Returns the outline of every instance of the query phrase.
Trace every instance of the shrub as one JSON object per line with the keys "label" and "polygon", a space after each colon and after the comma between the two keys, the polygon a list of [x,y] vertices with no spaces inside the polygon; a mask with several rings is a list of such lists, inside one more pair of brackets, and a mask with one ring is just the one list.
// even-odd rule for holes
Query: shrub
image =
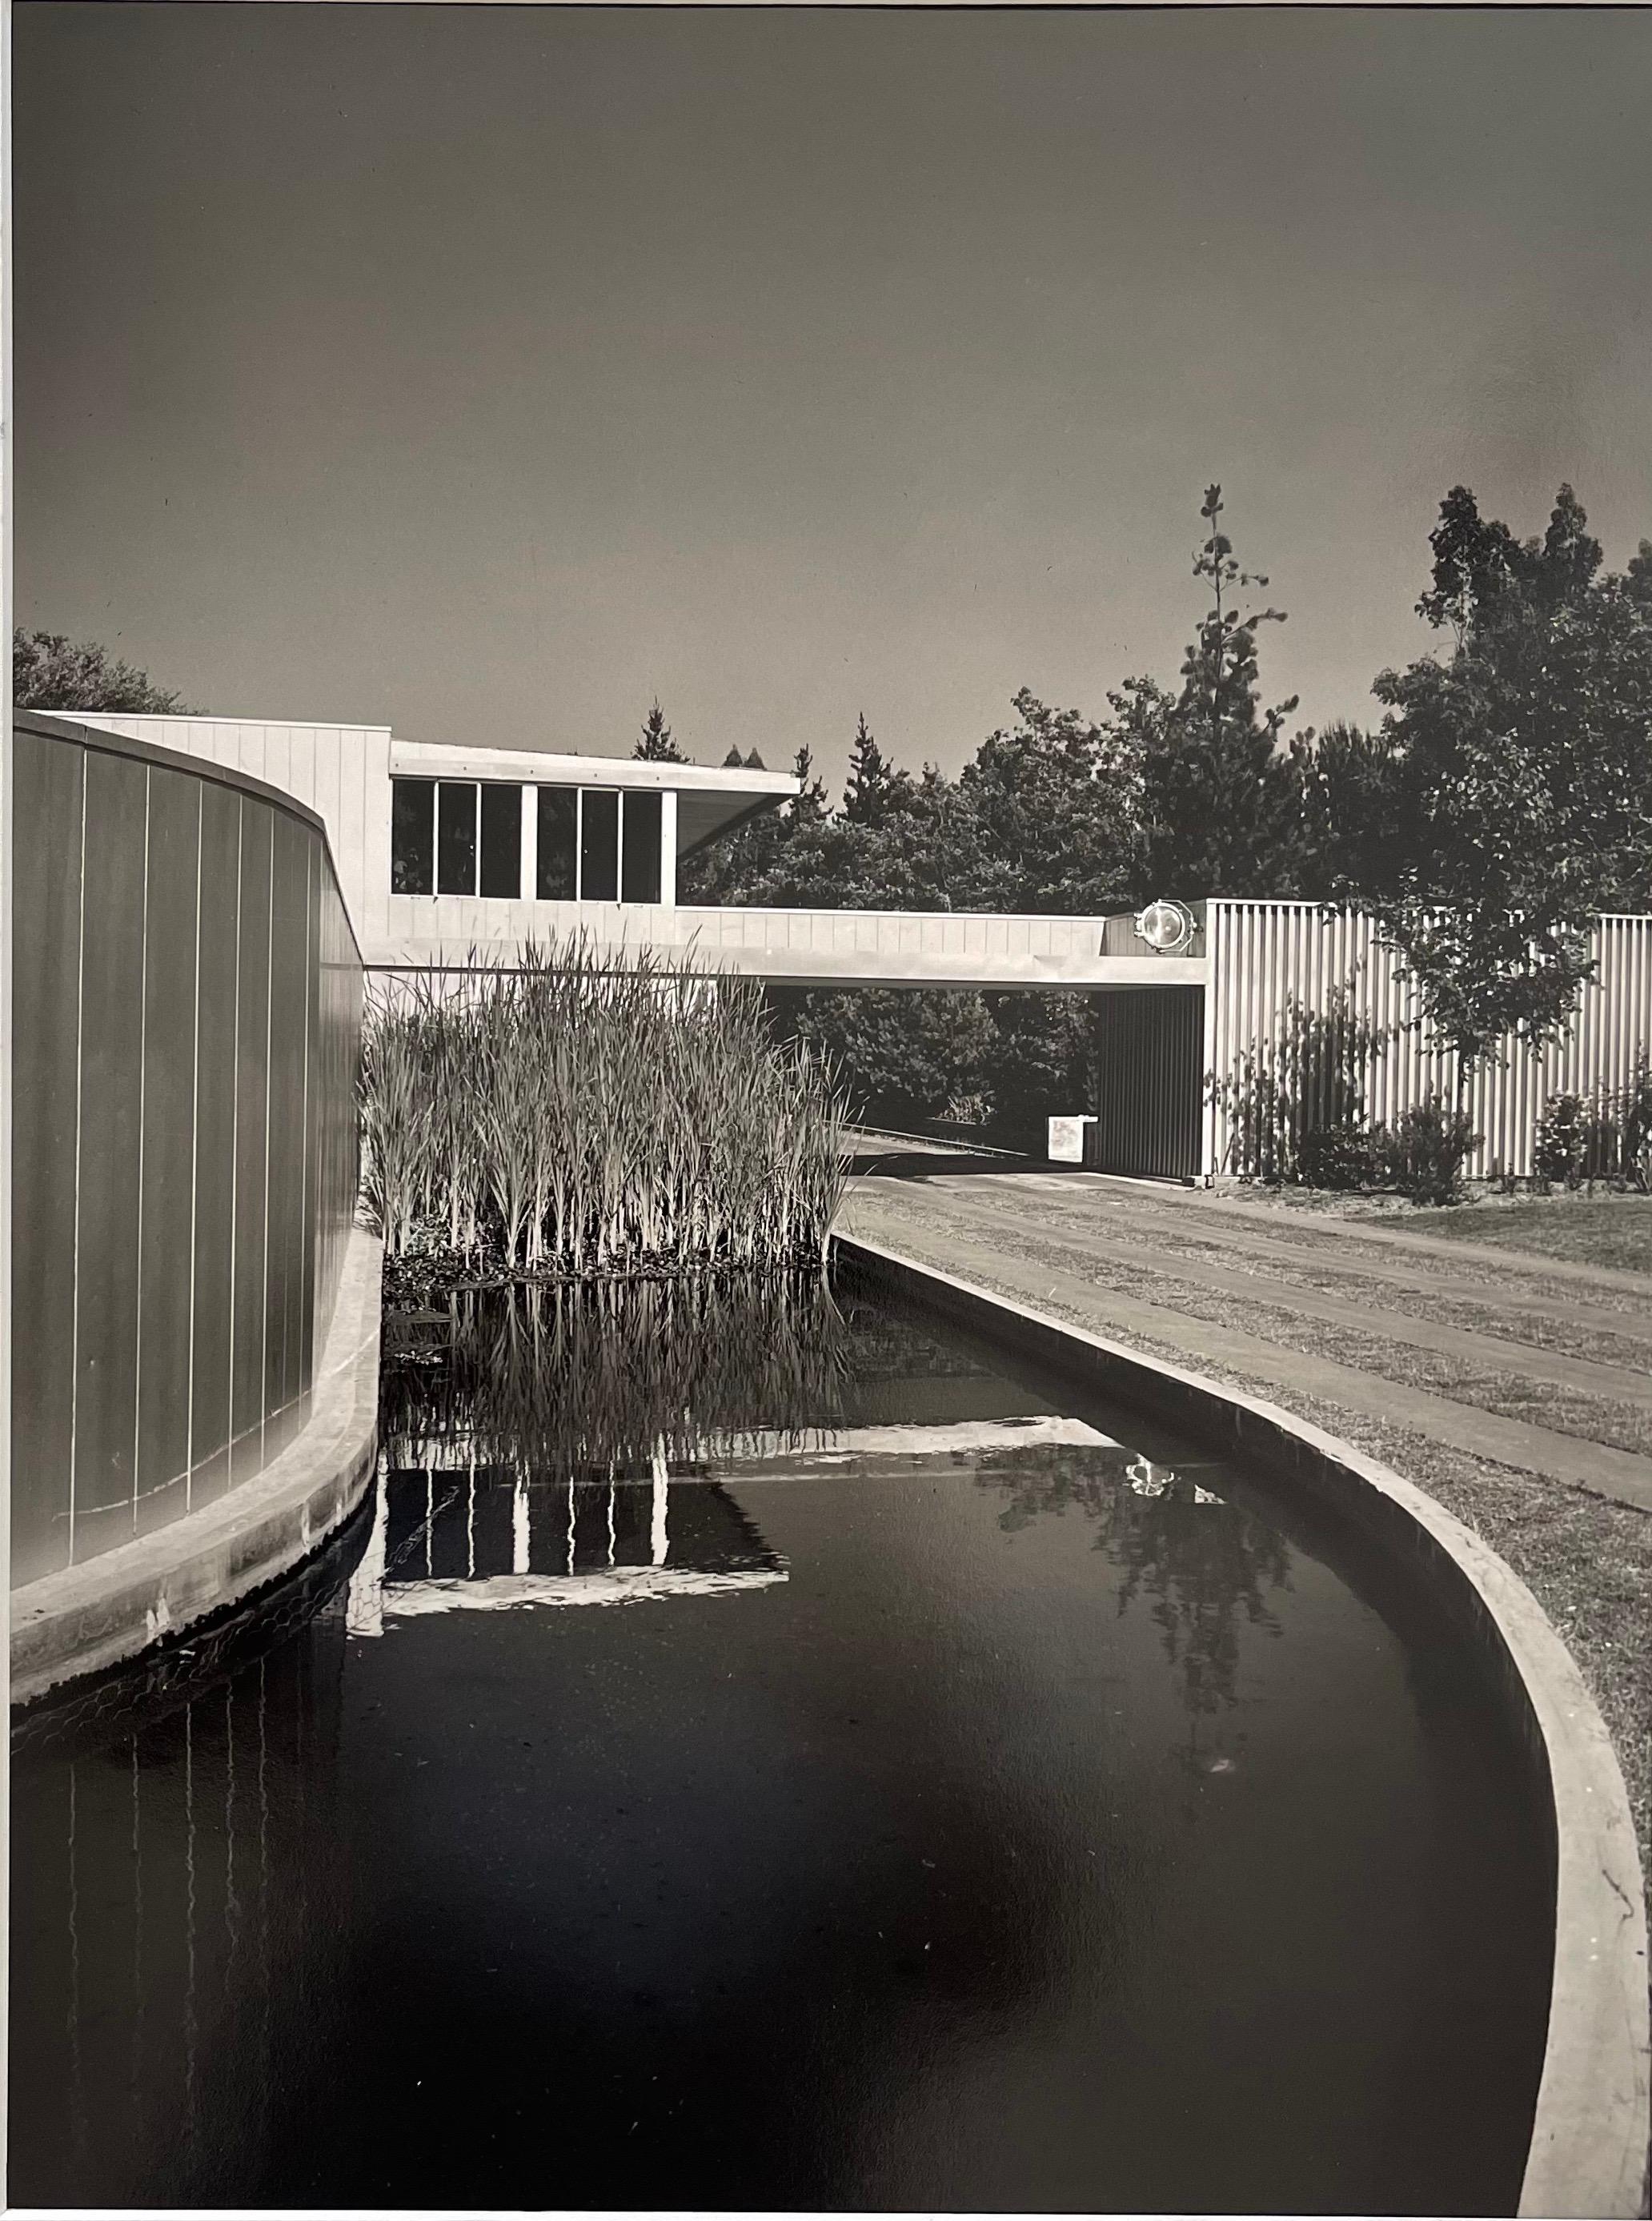
{"label": "shrub", "polygon": [[1596,1180],[1630,1186],[1645,1191],[1652,1188],[1652,1070],[1643,1064],[1625,1085],[1618,1089],[1599,1089],[1587,1098],[1564,1092],[1548,1098],[1537,1125],[1533,1165],[1539,1177],[1574,1188]]}
{"label": "shrub", "polygon": [[1581,1098],[1574,1093],[1564,1092],[1549,1098],[1537,1123],[1534,1151],[1534,1169],[1540,1178],[1574,1187],[1581,1181],[1586,1148],[1585,1112]]}
{"label": "shrub", "polygon": [[1286,1182],[1349,1186],[1369,1176],[1362,1153],[1367,1129],[1365,1100],[1371,1064],[1392,1037],[1393,1029],[1375,1026],[1356,1013],[1351,979],[1330,995],[1327,1009],[1317,1010],[1291,997],[1275,1035],[1254,1037],[1226,1073],[1206,1075],[1205,1098],[1225,1112],[1230,1131],[1223,1169],[1272,1185]]}
{"label": "shrub", "polygon": [[973,1127],[986,1126],[991,1116],[992,1107],[990,1098],[984,1092],[954,1093],[943,1105],[941,1116],[946,1123]]}
{"label": "shrub", "polygon": [[1392,1127],[1378,1126],[1372,1137],[1381,1174],[1386,1183],[1417,1204],[1442,1204],[1459,1200],[1462,1192],[1462,1166],[1481,1137],[1474,1132],[1468,1114],[1431,1097],[1405,1110]]}
{"label": "shrub", "polygon": [[1374,1185],[1379,1174],[1378,1157],[1373,1137],[1361,1123],[1349,1123],[1311,1129],[1302,1138],[1297,1155],[1297,1176],[1303,1183],[1330,1191],[1355,1191]]}

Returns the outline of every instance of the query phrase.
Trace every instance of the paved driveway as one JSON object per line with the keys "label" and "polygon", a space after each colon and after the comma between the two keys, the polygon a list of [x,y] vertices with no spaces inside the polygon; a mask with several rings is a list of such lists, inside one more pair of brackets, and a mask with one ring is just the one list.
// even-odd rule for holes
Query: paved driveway
{"label": "paved driveway", "polygon": [[868,1145],[839,1223],[1116,1338],[1150,1345],[1198,1367],[1242,1378],[1292,1406],[1310,1399],[1419,1434],[1442,1446],[1652,1511],[1652,1279],[1344,1220],[1313,1218],[1198,1191],[879,1142]]}

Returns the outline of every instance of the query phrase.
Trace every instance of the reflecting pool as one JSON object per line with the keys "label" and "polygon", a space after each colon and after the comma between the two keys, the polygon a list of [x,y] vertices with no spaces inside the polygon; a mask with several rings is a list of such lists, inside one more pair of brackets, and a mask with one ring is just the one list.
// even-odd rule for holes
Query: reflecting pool
{"label": "reflecting pool", "polygon": [[261,1609],[14,1726],[10,2197],[25,2204],[1488,2212],[1514,2210],[1542,2052],[1551,1884],[1511,1750],[1470,1660],[1369,1545],[1283,1492],[856,1288],[682,1291],[661,1283],[602,1296],[466,1297],[389,1322],[379,1487],[347,1533]]}

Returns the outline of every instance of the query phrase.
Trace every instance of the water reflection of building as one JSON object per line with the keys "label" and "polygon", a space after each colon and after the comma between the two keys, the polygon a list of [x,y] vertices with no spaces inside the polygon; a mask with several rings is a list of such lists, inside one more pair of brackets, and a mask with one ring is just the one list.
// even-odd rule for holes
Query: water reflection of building
{"label": "water reflection of building", "polygon": [[447,1611],[617,1603],[685,1594],[706,1595],[769,1586],[786,1580],[786,1567],[724,1487],[705,1478],[673,1474],[659,1451],[646,1473],[620,1472],[598,1479],[533,1480],[519,1471],[471,1462],[463,1444],[421,1448],[421,1466],[390,1465],[381,1476],[372,1534],[350,1586],[347,1624],[352,1635],[379,1636],[386,1619]]}
{"label": "water reflection of building", "polygon": [[1224,1500],[1217,1493],[1199,1485],[1177,1469],[1139,1456],[1126,1467],[1126,1476],[1133,1493],[1156,1499],[1170,1497],[1198,1505],[1219,1505]]}
{"label": "water reflection of building", "polygon": [[763,1430],[702,1442],[700,1459],[687,1467],[669,1462],[661,1444],[645,1469],[617,1465],[612,1473],[537,1478],[523,1468],[482,1462],[466,1439],[391,1441],[380,1482],[372,1535],[349,1587],[348,1630],[354,1636],[382,1635],[385,1620],[438,1611],[609,1604],[765,1588],[786,1580],[786,1567],[716,1473],[748,1478],[853,1465],[903,1469],[922,1462],[973,1461],[987,1452],[1033,1453],[1059,1446],[1116,1451],[1119,1447],[1084,1421],[1037,1412],[942,1423]]}
{"label": "water reflection of building", "polygon": [[208,2205],[241,2201],[212,2172],[210,2154],[232,2155],[235,2185],[255,2184],[283,2132],[276,2116],[288,2063],[314,2041],[331,2006],[327,1940],[339,1935],[336,1767],[345,1640],[344,1593],[335,1572],[335,1594],[297,1631],[238,1669],[209,1677],[171,1705],[42,1726],[25,1714],[12,1770],[12,1902],[28,1911],[11,1928],[9,2182],[12,2199],[32,2205]]}

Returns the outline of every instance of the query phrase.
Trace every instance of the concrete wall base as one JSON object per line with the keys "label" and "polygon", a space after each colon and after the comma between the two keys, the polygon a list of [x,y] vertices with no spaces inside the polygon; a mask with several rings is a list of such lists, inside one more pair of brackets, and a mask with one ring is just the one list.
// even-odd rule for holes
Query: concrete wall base
{"label": "concrete wall base", "polygon": [[1638,2217],[1644,2213],[1652,2093],[1645,1893],[1632,1816],[1611,1740],[1575,1664],[1535,1598],[1503,1561],[1418,1487],[1339,1439],[1262,1399],[1044,1315],[868,1240],[839,1235],[833,1241],[840,1258],[989,1339],[1233,1455],[1256,1460],[1311,1489],[1413,1565],[1480,1652],[1509,1705],[1542,1801],[1533,1820],[1553,1841],[1556,1883],[1554,1969],[1545,2056],[1518,2213],[1527,2217]]}
{"label": "concrete wall base", "polygon": [[10,1596],[10,1700],[24,1705],[57,1686],[135,1657],[150,1645],[229,1606],[297,1565],[355,1510],[370,1486],[375,1464],[383,1248],[376,1237],[357,1227],[350,1236],[332,1320],[314,1385],[310,1415],[302,1431],[257,1478],[146,1536],[16,1589]]}

